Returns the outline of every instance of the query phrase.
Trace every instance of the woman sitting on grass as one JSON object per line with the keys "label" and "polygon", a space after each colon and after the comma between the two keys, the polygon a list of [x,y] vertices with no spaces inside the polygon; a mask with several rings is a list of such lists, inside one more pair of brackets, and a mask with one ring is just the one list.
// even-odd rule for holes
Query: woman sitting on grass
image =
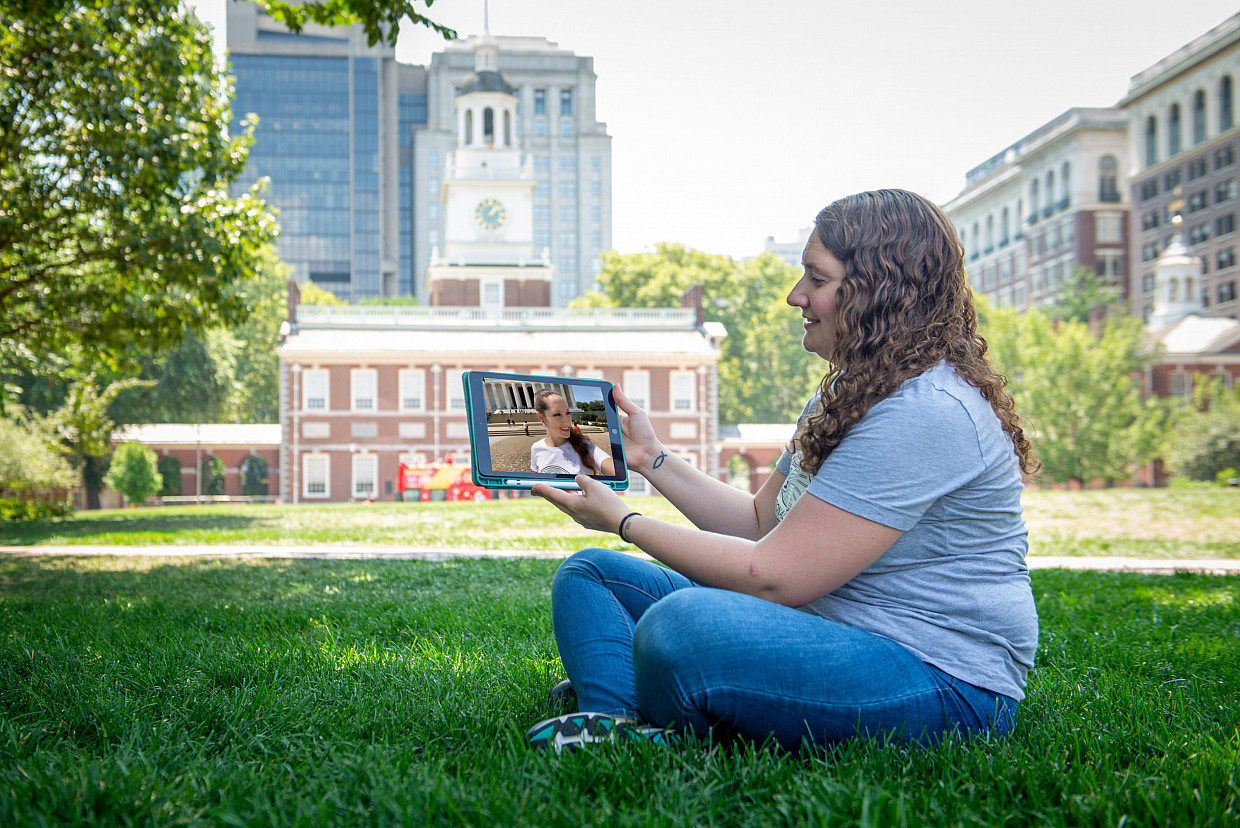
{"label": "woman sitting on grass", "polygon": [[579,475],[580,494],[539,485],[533,489],[586,528],[617,533],[667,567],[603,548],[582,550],[560,566],[551,593],[557,647],[582,712],[538,723],[527,734],[532,745],[553,748],[596,741],[620,732],[666,739],[672,730],[775,742],[792,750],[866,735],[931,744],[951,732],[1005,734],[1011,729],[1037,645],[1037,619],[1025,558],[1027,540],[1020,502],[1022,473],[1037,467],[1002,378],[988,364],[955,230],[936,205],[910,192],[885,190],[845,197],[822,210],[803,254],[803,274],[786,299],[805,318],[803,346],[828,362],[825,378],[799,420],[795,436],[760,491],[753,496],[710,477],[665,451],[645,414],[616,389],[629,467],[642,474],[698,528],[685,528],[632,513],[615,491]]}

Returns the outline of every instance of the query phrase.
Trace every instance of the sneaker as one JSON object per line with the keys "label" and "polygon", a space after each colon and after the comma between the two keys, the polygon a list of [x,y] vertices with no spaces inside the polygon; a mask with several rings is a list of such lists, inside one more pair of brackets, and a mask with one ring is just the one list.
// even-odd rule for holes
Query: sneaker
{"label": "sneaker", "polygon": [[597,713],[577,713],[557,716],[538,723],[527,732],[526,738],[530,747],[539,750],[552,749],[556,752],[581,750],[587,744],[625,740],[647,741],[655,745],[672,746],[679,744],[680,736],[675,732],[650,725],[640,724],[630,719]]}
{"label": "sneaker", "polygon": [[576,691],[572,684],[571,680],[565,679],[551,688],[549,692],[549,700],[554,704],[568,705],[570,704],[575,705],[576,701]]}
{"label": "sneaker", "polygon": [[558,753],[565,750],[572,751],[581,749],[585,744],[612,741],[618,724],[630,721],[600,713],[575,713],[558,716],[542,721],[530,728],[526,735],[527,742],[531,748],[540,750],[551,749]]}

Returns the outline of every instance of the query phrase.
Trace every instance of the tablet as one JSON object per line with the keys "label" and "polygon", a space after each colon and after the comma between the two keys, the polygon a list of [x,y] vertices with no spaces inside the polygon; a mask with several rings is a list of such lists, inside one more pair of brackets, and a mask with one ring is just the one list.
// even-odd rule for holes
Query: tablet
{"label": "tablet", "polygon": [[617,491],[628,488],[619,421],[609,382],[599,379],[529,375],[490,371],[467,371],[462,375],[471,450],[473,484],[490,489],[529,488],[540,481],[561,488],[578,488],[573,478],[579,473],[589,474]]}

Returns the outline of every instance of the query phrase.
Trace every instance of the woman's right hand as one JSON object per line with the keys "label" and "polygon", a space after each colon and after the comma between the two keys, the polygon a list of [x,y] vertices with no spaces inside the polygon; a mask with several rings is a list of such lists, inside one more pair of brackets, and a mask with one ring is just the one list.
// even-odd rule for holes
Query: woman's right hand
{"label": "woman's right hand", "polygon": [[626,464],[630,469],[641,473],[649,471],[653,460],[663,452],[662,448],[646,413],[626,396],[619,386],[613,386],[613,395],[619,412],[621,429],[624,440],[624,449]]}

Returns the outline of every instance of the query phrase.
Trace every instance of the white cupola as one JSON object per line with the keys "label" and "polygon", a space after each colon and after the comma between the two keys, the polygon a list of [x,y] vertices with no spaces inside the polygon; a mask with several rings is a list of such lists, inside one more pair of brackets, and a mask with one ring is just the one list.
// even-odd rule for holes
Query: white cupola
{"label": "white cupola", "polygon": [[1171,241],[1156,261],[1154,269],[1155,283],[1153,312],[1148,324],[1154,328],[1163,327],[1202,310],[1201,291],[1202,258],[1193,255],[1185,244],[1180,226],[1181,218],[1177,215],[1173,220],[1177,229]]}

